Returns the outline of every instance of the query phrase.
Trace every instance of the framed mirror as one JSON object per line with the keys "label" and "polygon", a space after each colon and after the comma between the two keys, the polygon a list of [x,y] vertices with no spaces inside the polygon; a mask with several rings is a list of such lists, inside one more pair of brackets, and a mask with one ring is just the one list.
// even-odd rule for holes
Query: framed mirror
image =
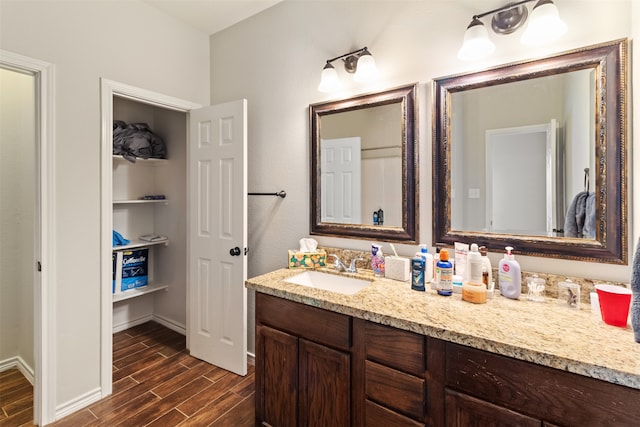
{"label": "framed mirror", "polygon": [[311,187],[310,231],[312,235],[321,235],[382,241],[416,243],[418,228],[417,209],[418,195],[416,95],[417,83],[381,92],[358,96],[352,98],[310,105]]}
{"label": "framed mirror", "polygon": [[536,60],[511,64],[477,72],[434,79],[433,87],[434,101],[433,243],[475,242],[500,252],[508,245],[513,246],[519,254],[621,264],[627,263],[627,154],[626,139],[627,39],[622,39]]}

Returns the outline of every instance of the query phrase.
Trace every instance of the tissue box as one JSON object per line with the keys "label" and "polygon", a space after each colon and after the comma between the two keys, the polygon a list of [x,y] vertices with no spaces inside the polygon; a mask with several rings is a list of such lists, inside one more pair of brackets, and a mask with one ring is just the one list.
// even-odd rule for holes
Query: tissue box
{"label": "tissue box", "polygon": [[301,252],[294,250],[288,250],[288,268],[292,269],[299,268],[315,268],[324,267],[326,264],[326,251],[322,250],[319,250],[315,252]]}
{"label": "tissue box", "polygon": [[410,280],[410,259],[393,256],[385,256],[385,277],[396,280],[407,282]]}

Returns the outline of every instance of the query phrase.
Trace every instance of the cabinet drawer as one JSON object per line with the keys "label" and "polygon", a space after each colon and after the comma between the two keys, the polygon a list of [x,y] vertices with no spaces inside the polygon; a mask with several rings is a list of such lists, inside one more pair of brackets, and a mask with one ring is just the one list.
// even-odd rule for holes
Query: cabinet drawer
{"label": "cabinet drawer", "polygon": [[614,425],[619,426],[637,426],[640,419],[640,390],[634,389],[579,375],[447,342],[446,349],[446,386],[487,401],[542,420],[546,423],[563,425],[594,426]]}
{"label": "cabinet drawer", "polygon": [[415,419],[424,419],[425,411],[425,382],[424,380],[370,361],[365,361],[365,391],[366,397],[387,407],[411,417]]}
{"label": "cabinet drawer", "polygon": [[446,424],[448,427],[467,426],[507,426],[530,427],[541,427],[541,421],[521,414],[460,393],[446,389]]}
{"label": "cabinet drawer", "polygon": [[418,422],[374,403],[370,401],[365,401],[365,427],[424,427],[424,423]]}
{"label": "cabinet drawer", "polygon": [[385,365],[419,376],[423,376],[425,371],[425,337],[418,334],[370,322],[366,322],[365,327],[365,350],[367,359],[376,361]]}
{"label": "cabinet drawer", "polygon": [[342,350],[349,350],[351,342],[351,320],[349,316],[340,314],[261,293],[256,293],[256,323],[268,325],[272,327],[312,341]]}

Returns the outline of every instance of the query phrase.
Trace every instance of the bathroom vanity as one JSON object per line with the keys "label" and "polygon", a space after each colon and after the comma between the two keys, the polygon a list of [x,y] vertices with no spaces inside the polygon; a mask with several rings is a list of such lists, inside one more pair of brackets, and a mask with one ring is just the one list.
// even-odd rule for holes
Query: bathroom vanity
{"label": "bathroom vanity", "polygon": [[566,426],[638,425],[640,418],[640,344],[634,343],[632,330],[605,325],[587,309],[571,310],[552,300],[541,303],[495,297],[486,304],[476,305],[462,301],[459,296],[441,297],[432,292],[414,292],[407,283],[375,277],[365,270],[356,275],[372,283],[352,296],[285,282],[301,271],[282,269],[247,280],[246,287],[256,290],[256,425],[287,426],[313,425],[324,426],[467,426],[471,425]]}

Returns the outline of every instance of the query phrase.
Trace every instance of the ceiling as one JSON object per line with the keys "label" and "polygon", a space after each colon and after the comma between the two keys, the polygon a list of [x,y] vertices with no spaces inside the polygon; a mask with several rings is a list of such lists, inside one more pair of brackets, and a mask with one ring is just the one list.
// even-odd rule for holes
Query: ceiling
{"label": "ceiling", "polygon": [[283,0],[141,0],[144,2],[184,22],[190,26],[209,35],[215,33],[262,11],[278,3]]}

